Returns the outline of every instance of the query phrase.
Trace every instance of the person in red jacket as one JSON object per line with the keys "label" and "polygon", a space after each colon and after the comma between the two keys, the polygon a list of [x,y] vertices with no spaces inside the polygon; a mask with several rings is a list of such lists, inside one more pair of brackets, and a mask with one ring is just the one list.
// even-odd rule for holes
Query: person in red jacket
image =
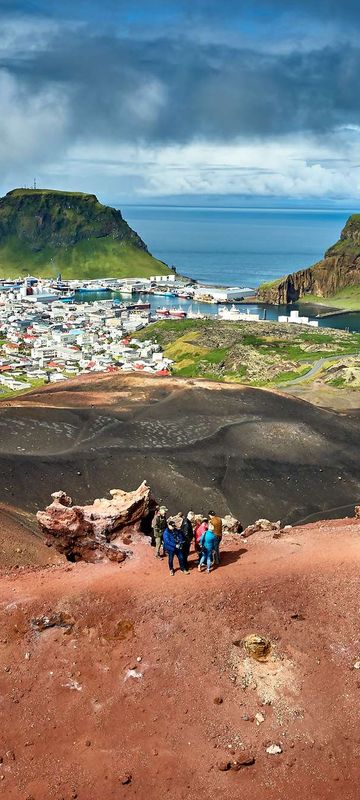
{"label": "person in red jacket", "polygon": [[204,517],[195,525],[194,532],[194,540],[195,552],[201,554],[201,550],[200,541],[202,535],[208,528],[208,521],[206,517]]}

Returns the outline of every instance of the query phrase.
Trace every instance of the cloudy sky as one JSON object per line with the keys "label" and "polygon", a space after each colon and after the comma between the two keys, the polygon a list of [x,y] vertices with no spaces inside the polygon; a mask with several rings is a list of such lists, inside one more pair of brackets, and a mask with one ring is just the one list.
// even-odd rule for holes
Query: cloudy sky
{"label": "cloudy sky", "polygon": [[360,46],[359,42],[360,0],[191,0],[0,0],[0,189],[2,194],[14,186],[31,184],[36,175],[38,185],[95,192],[106,202],[172,202],[184,198],[195,203],[205,198],[226,204],[228,198],[245,197],[249,203],[255,197],[274,202],[344,203],[360,197]]}

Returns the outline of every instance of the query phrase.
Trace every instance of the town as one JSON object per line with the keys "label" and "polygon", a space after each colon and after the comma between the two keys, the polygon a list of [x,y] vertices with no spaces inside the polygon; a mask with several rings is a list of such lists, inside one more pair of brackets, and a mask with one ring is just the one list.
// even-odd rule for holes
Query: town
{"label": "town", "polygon": [[[43,384],[58,382],[84,373],[114,371],[134,372],[138,371],[158,375],[169,375],[173,361],[165,357],[160,345],[152,340],[144,341],[136,338],[135,333],[158,319],[202,319],[212,316],[224,321],[260,322],[260,315],[247,308],[241,310],[230,303],[244,301],[255,290],[238,287],[207,287],[179,281],[174,274],[139,280],[67,281],[42,281],[30,276],[24,279],[0,282],[0,397],[28,391]],[[279,317],[278,321],[318,326],[318,322],[299,315],[296,309],[287,316]],[[199,311],[199,305],[208,302],[208,313]],[[162,296],[165,306],[156,304]],[[198,303],[197,310],[193,308],[192,302]],[[265,308],[261,315],[266,320]]]}
{"label": "town", "polygon": [[83,373],[122,370],[126,372],[140,370],[154,374],[167,375],[171,361],[164,359],[159,345],[150,341],[138,341],[132,334],[148,325],[151,320],[150,311],[146,304],[125,304],[118,300],[106,299],[93,302],[69,303],[58,300],[46,303],[32,295],[32,303],[27,297],[11,292],[2,292],[0,296],[0,394],[25,391],[45,383],[59,382]]}

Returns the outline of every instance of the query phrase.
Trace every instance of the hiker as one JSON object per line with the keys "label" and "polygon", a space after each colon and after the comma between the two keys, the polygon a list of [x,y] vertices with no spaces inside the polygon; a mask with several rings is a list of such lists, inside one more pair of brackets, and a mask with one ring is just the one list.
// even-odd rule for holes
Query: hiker
{"label": "hiker", "polygon": [[213,528],[214,533],[216,537],[216,545],[214,553],[214,562],[217,566],[220,562],[220,556],[219,551],[220,545],[222,538],[222,519],[220,516],[216,515],[214,511],[210,511],[208,515],[209,521]]}
{"label": "hiker", "polygon": [[193,527],[193,523],[195,516],[193,511],[189,511],[186,517],[183,518],[181,529],[184,536],[184,540],[183,552],[185,564],[186,569],[188,569],[188,560],[191,544],[194,537]]}
{"label": "hiker", "polygon": [[166,514],[168,510],[165,506],[158,507],[152,522],[152,526],[155,543],[155,557],[160,558],[162,557],[160,552],[163,544],[163,535],[165,530],[167,526],[167,521]]}
{"label": "hiker", "polygon": [[174,567],[174,557],[176,554],[181,571],[185,574],[190,574],[186,567],[183,552],[183,548],[185,540],[182,531],[176,528],[174,523],[172,520],[168,520],[163,536],[163,546],[165,551],[168,555],[168,562],[171,577],[175,574]]}
{"label": "hiker", "polygon": [[208,528],[204,532],[201,537],[200,541],[201,549],[201,556],[200,561],[197,569],[201,572],[202,568],[206,563],[207,567],[207,572],[210,573],[212,567],[213,561],[215,554],[218,539],[216,535],[211,522],[209,522]]}
{"label": "hiker", "polygon": [[208,526],[208,521],[206,517],[202,517],[201,519],[195,528],[194,537],[195,535],[195,549],[199,554],[201,551],[200,540],[203,533],[207,530]]}

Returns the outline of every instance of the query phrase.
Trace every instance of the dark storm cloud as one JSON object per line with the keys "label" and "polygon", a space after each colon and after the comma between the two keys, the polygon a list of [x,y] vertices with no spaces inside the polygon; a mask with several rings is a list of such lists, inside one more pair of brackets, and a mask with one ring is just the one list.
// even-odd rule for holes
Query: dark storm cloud
{"label": "dark storm cloud", "polygon": [[207,139],[228,141],[236,137],[269,137],[305,131],[325,134],[340,125],[360,125],[360,104],[358,90],[358,79],[360,68],[360,49],[353,46],[332,46],[306,53],[296,52],[277,55],[221,45],[199,45],[184,37],[158,38],[147,41],[104,35],[95,36],[88,28],[62,34],[61,30],[41,49],[17,60],[3,61],[3,67],[16,78],[19,86],[30,96],[49,87],[59,87],[67,98],[69,110],[69,132],[71,136],[85,140],[99,138],[117,141],[142,141],[151,143],[184,142],[200,137]]}

